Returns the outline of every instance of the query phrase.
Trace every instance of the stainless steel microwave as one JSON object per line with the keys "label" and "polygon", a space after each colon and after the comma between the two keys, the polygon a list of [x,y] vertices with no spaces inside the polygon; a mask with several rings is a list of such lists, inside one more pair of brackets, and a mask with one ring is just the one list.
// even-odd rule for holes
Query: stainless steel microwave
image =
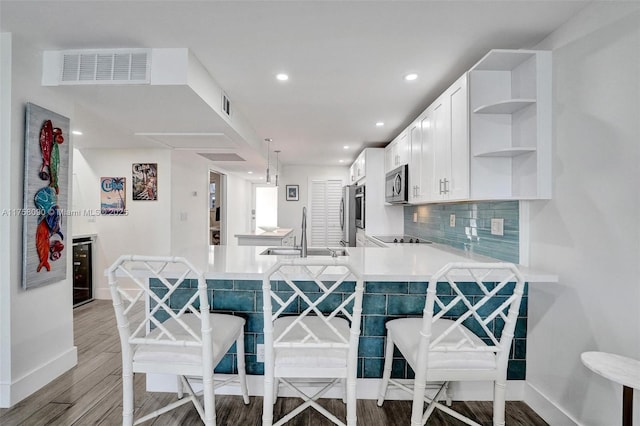
{"label": "stainless steel microwave", "polygon": [[408,204],[408,165],[405,164],[387,173],[385,181],[385,200],[387,203],[398,204]]}

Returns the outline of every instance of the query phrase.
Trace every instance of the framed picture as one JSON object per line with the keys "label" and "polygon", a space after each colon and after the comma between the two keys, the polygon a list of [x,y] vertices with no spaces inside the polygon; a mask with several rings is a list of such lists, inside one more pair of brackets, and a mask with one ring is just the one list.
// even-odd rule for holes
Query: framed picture
{"label": "framed picture", "polygon": [[137,201],[157,201],[157,163],[134,163],[132,166],[132,200]]}
{"label": "framed picture", "polygon": [[101,177],[101,215],[122,215],[126,214],[126,190],[125,185],[126,181],[126,177]]}
{"label": "framed picture", "polygon": [[67,278],[67,254],[71,247],[67,225],[69,190],[69,143],[70,119],[31,103],[26,104],[24,167],[24,193],[22,214],[23,218],[23,262],[22,285],[24,289],[28,289],[62,281]]}
{"label": "framed picture", "polygon": [[299,185],[286,185],[286,200],[289,201],[298,201],[299,199]]}

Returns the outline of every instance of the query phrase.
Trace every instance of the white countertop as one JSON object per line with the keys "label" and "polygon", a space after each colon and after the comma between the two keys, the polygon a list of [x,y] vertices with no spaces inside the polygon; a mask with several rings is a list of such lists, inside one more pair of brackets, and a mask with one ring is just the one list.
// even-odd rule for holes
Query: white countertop
{"label": "white countertop", "polygon": [[[387,247],[348,247],[348,261],[353,262],[360,267],[363,272],[365,281],[428,281],[441,267],[450,262],[500,262],[495,259],[455,249],[445,245],[435,244],[412,245],[398,244]],[[206,279],[229,279],[260,280],[262,276],[279,258],[292,256],[281,256],[259,255],[269,247],[243,246],[213,246],[208,250],[195,250],[191,253],[170,253],[175,256],[184,256],[204,272]],[[557,275],[522,266],[518,266],[527,283],[542,282],[552,283],[558,281]]]}
{"label": "white countertop", "polygon": [[288,228],[277,228],[275,231],[268,232],[258,229],[257,230],[245,233],[235,234],[235,237],[264,238],[262,237],[279,238],[283,238],[289,235],[294,229]]}

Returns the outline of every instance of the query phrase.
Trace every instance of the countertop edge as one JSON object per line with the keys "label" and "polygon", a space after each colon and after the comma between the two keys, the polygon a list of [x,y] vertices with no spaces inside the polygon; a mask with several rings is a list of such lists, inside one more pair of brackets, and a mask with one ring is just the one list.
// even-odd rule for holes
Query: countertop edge
{"label": "countertop edge", "polygon": [[287,232],[263,232],[258,234],[256,233],[242,233],[234,234],[234,237],[253,238],[283,238],[287,236],[293,232],[293,229],[289,228],[278,228],[281,230],[287,230]]}

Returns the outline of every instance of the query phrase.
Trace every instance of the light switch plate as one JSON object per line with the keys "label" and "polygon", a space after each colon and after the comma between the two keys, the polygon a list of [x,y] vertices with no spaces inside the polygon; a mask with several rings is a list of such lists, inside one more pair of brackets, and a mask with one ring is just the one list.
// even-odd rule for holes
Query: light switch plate
{"label": "light switch plate", "polygon": [[414,212],[413,215],[413,222],[416,223],[417,221],[417,212]]}
{"label": "light switch plate", "polygon": [[500,218],[493,218],[495,219],[491,219],[491,234],[494,235],[502,236],[503,235],[504,227],[504,219]]}
{"label": "light switch plate", "polygon": [[450,214],[450,219],[449,226],[451,227],[455,227],[455,214]]}

